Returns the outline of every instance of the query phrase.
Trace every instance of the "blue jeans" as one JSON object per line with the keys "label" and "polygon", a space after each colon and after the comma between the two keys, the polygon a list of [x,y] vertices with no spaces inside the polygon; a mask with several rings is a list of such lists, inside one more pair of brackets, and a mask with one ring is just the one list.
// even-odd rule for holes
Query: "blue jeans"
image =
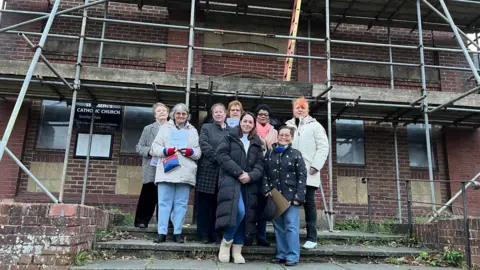
{"label": "blue jeans", "polygon": [[275,227],[276,245],[276,259],[284,259],[288,261],[297,262],[299,261],[300,253],[299,226],[299,206],[291,205],[280,217],[273,221],[274,229]]}
{"label": "blue jeans", "polygon": [[243,199],[242,193],[241,192],[238,206],[238,210],[236,220],[236,225],[232,227],[229,227],[225,229],[223,237],[226,241],[231,241],[233,238],[233,244],[239,245],[243,245],[245,236],[245,219],[244,221],[245,213],[245,205]]}
{"label": "blue jeans", "polygon": [[189,198],[190,190],[190,185],[186,184],[176,183],[160,183],[157,185],[158,191],[158,234],[162,234],[166,235],[168,232],[168,222],[171,216],[174,229],[174,234],[181,234],[185,216],[187,210]]}

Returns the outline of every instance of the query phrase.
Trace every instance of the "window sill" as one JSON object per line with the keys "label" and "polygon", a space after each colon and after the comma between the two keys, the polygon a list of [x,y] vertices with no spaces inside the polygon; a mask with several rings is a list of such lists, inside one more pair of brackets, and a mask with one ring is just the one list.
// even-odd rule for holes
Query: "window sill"
{"label": "window sill", "polygon": [[[428,171],[428,167],[413,167],[411,166],[409,167],[411,171]],[[434,167],[433,170],[435,173],[436,171],[437,173],[438,169]]]}
{"label": "window sill", "polygon": [[347,167],[354,168],[362,169],[366,169],[366,165],[364,164],[350,164],[342,163],[338,163],[336,164],[340,167],[345,167],[343,168]]}

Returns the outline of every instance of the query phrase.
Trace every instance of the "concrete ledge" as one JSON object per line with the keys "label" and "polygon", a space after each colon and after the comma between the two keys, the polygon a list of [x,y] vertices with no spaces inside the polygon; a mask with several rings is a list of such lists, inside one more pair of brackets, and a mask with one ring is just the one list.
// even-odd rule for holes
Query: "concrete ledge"
{"label": "concrete ledge", "polygon": [[[115,250],[121,254],[126,254],[137,255],[141,254],[145,255],[149,253],[141,253],[141,251],[155,251],[149,255],[169,253],[192,253],[196,254],[201,253],[205,254],[207,253],[216,254],[218,251],[218,245],[212,244],[204,244],[196,242],[191,242],[187,239],[186,243],[182,244],[171,242],[157,244],[150,240],[117,240],[106,242],[100,242],[96,243],[96,248],[106,250]],[[305,258],[314,258],[320,256],[363,257],[385,258],[390,257],[415,256],[425,251],[429,252],[430,250],[403,247],[395,248],[391,247],[375,246],[372,247],[366,246],[330,245],[322,245],[313,250],[301,250],[301,256]],[[263,256],[267,255],[272,256],[275,254],[275,248],[271,247],[267,248],[263,247],[252,246],[250,247],[244,247],[242,253],[246,255],[259,256]]]}
{"label": "concrete ledge", "polygon": [[[352,240],[375,241],[397,241],[405,239],[406,236],[402,235],[392,235],[384,234],[368,233],[352,231],[338,231],[334,232],[324,231],[318,231],[318,240],[345,241]],[[150,227],[143,229],[138,228],[129,226],[119,226],[115,227],[116,230],[121,231],[129,232],[135,236],[144,236],[152,238],[152,239],[157,237],[157,229],[154,224],[150,224]],[[182,232],[184,235],[191,236],[195,237],[196,233],[196,225],[189,225],[191,226],[184,227]],[[275,238],[274,230],[272,226],[267,226],[267,236],[270,240]],[[306,230],[302,229],[300,232],[300,238],[303,239],[306,235]]]}

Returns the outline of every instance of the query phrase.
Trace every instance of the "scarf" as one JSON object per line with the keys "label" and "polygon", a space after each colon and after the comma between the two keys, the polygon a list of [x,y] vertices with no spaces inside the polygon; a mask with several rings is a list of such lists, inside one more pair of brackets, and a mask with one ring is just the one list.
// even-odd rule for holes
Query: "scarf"
{"label": "scarf", "polygon": [[271,125],[268,123],[264,126],[257,122],[256,125],[256,130],[258,135],[263,139],[265,139],[269,132],[271,128]]}
{"label": "scarf", "polygon": [[287,148],[287,146],[281,146],[279,145],[275,147],[275,152],[278,153],[283,153]]}

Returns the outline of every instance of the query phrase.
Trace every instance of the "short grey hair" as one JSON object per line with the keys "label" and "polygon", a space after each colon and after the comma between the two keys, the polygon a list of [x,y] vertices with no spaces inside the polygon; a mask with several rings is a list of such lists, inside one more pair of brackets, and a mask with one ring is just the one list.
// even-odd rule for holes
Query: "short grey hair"
{"label": "short grey hair", "polygon": [[178,103],[180,104],[176,104],[171,111],[170,116],[171,119],[175,119],[174,118],[175,113],[179,111],[183,111],[187,113],[187,119],[189,122],[190,118],[190,113],[188,107],[183,103]]}

